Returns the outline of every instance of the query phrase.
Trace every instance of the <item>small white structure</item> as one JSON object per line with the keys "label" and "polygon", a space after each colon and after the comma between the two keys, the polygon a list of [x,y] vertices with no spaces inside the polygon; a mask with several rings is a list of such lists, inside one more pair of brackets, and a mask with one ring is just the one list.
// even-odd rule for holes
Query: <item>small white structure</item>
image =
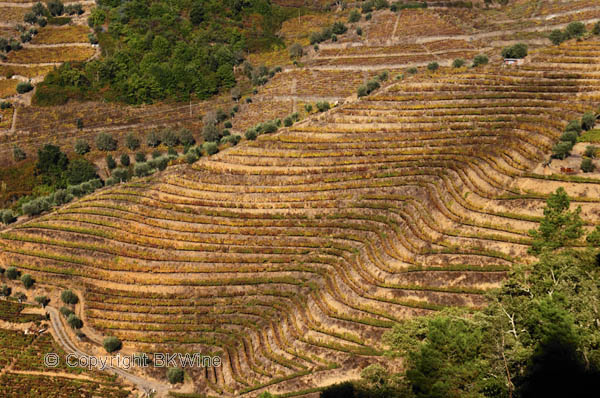
{"label": "small white structure", "polygon": [[504,58],[503,66],[521,65],[524,63],[524,59],[514,58]]}

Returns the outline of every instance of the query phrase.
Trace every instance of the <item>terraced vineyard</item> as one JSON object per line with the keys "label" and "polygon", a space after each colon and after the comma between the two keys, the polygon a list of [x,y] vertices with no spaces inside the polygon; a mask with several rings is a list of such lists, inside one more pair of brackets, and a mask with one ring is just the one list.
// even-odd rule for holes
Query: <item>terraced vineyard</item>
{"label": "terraced vineyard", "polygon": [[526,250],[530,240],[526,231],[536,227],[546,195],[559,186],[566,186],[590,227],[600,211],[598,177],[583,179],[534,174],[532,170],[545,158],[568,121],[597,106],[600,41],[589,40],[538,51],[526,65],[518,68],[480,68],[409,78],[361,100],[348,103],[273,135],[265,135],[190,166],[172,167],[162,174],[99,191],[55,212],[7,230],[1,235],[0,265],[14,265],[43,282],[81,287],[85,303],[87,323],[105,335],[117,335],[130,349],[214,352],[223,356],[223,367],[192,371],[197,390],[226,395],[245,393],[296,391],[322,385],[343,376],[350,377],[367,364],[377,362],[381,355],[380,336],[398,320],[453,306],[478,307],[484,304],[483,292],[499,284],[515,263],[531,261]]}

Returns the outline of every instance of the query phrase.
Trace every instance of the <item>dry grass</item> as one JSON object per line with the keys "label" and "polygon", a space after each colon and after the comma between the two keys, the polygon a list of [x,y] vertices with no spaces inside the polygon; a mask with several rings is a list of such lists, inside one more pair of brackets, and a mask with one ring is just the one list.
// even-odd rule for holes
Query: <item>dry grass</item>
{"label": "dry grass", "polygon": [[27,66],[23,65],[19,66],[10,65],[12,66],[4,65],[0,65],[0,76],[10,77],[14,75],[17,75],[26,77],[31,78],[45,75],[55,67],[52,66]]}
{"label": "dry grass", "polygon": [[0,116],[1,114],[0,123],[0,129],[6,129],[10,128],[12,124],[13,114],[14,111],[12,107],[8,109],[0,110]]}
{"label": "dry grass", "polygon": [[24,48],[18,51],[9,53],[8,58],[9,63],[31,64],[76,61],[83,61],[89,59],[94,53],[94,49],[90,47],[49,47],[47,48]]}
{"label": "dry grass", "polygon": [[16,94],[16,87],[18,83],[18,80],[12,79],[3,79],[1,80],[0,81],[0,98],[5,98]]}
{"label": "dry grass", "polygon": [[50,44],[73,43],[88,43],[88,36],[89,30],[86,26],[78,25],[67,25],[58,27],[48,26],[40,30],[39,32],[32,41],[33,44]]}
{"label": "dry grass", "polygon": [[0,7],[0,23],[22,23],[24,16],[29,10],[28,8],[20,7]]}

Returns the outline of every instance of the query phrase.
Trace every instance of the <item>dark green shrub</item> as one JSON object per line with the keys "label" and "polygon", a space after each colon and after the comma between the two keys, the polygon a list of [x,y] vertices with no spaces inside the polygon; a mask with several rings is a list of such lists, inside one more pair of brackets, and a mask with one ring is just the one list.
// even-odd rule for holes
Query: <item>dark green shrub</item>
{"label": "dark green shrub", "polygon": [[77,304],[79,301],[78,297],[73,291],[69,290],[66,290],[61,293],[61,301],[62,301],[66,304]]}
{"label": "dark green shrub", "polygon": [[583,130],[587,131],[593,128],[596,122],[596,116],[594,112],[586,112],[582,117],[581,121],[581,125],[582,129]]}
{"label": "dark green shrub", "polygon": [[135,154],[135,161],[139,163],[145,162],[146,160],[146,156],[143,152],[139,152]]}
{"label": "dark green shrub", "polygon": [[584,156],[591,158],[595,158],[598,150],[598,147],[592,145],[588,145],[590,146],[587,146],[585,152],[584,151]]}
{"label": "dark green shrub", "polygon": [[316,103],[316,106],[319,112],[324,112],[329,110],[330,109],[330,105],[329,102],[325,101],[320,101]]}
{"label": "dark green shrub", "polygon": [[436,62],[432,62],[427,65],[427,69],[430,71],[435,71],[439,69],[439,64]]}
{"label": "dark green shrub", "polygon": [[16,221],[16,218],[12,211],[13,210],[8,209],[7,210],[3,210],[0,214],[1,221],[6,225],[10,224]]}
{"label": "dark green shrub", "polygon": [[473,67],[476,67],[482,65],[488,64],[489,60],[489,59],[486,54],[482,54],[475,56],[473,62]]}
{"label": "dark green shrub", "polygon": [[567,38],[565,34],[562,30],[558,29],[554,30],[550,33],[549,38],[553,44],[558,45],[565,41]]}
{"label": "dark green shrub", "polygon": [[106,163],[109,170],[112,170],[116,168],[117,166],[117,164],[113,157],[110,154],[106,156]]}
{"label": "dark green shrub", "polygon": [[129,132],[125,138],[125,144],[127,148],[133,151],[133,150],[137,150],[140,146],[140,141],[135,134]]}
{"label": "dark green shrub", "polygon": [[75,143],[74,147],[74,151],[79,155],[83,155],[89,152],[90,150],[90,146],[88,142],[84,139],[78,139]]}
{"label": "dark green shrub", "polygon": [[168,381],[172,384],[182,383],[184,380],[184,373],[182,369],[180,368],[169,368],[167,371],[167,377]]}
{"label": "dark green shrub", "polygon": [[409,74],[416,74],[418,71],[419,70],[415,67],[411,67],[406,70],[406,72]]}
{"label": "dark green shrub", "polygon": [[574,132],[579,135],[582,131],[582,126],[580,120],[573,120],[569,122],[565,129],[565,131],[570,132]]}
{"label": "dark green shrub", "polygon": [[580,167],[582,171],[586,173],[593,172],[595,168],[595,166],[590,158],[585,158],[583,159],[582,159]]}
{"label": "dark green shrub", "polygon": [[60,313],[66,318],[68,318],[74,312],[69,308],[64,306],[59,309]]}
{"label": "dark green shrub", "polygon": [[109,353],[112,353],[122,348],[122,342],[117,338],[112,336],[104,339],[103,344],[104,349]]}
{"label": "dark green shrub", "polygon": [[29,274],[23,274],[20,279],[26,289],[28,289],[33,286],[33,285],[35,282],[31,275]]}
{"label": "dark green shrub", "polygon": [[124,153],[120,156],[120,164],[125,167],[128,167],[130,164],[130,158],[128,154]]}
{"label": "dark green shrub", "polygon": [[464,66],[466,62],[464,61],[466,60],[462,59],[459,58],[454,60],[452,66],[455,68],[459,68]]}
{"label": "dark green shrub", "polygon": [[293,125],[294,122],[293,121],[291,117],[289,116],[284,119],[284,125],[285,127],[289,127]]}
{"label": "dark green shrub", "polygon": [[19,146],[15,145],[13,147],[13,159],[16,161],[21,161],[25,159],[26,159],[27,155],[26,154]]}
{"label": "dark green shrub", "polygon": [[361,15],[359,11],[355,9],[350,12],[350,13],[348,21],[350,23],[355,23],[361,20]]}
{"label": "dark green shrub", "polygon": [[578,136],[576,132],[572,131],[567,131],[561,135],[560,140],[560,141],[564,141],[571,142],[573,146],[577,141]]}
{"label": "dark green shrub", "polygon": [[573,38],[580,37],[584,34],[586,30],[585,25],[581,22],[571,22],[569,24],[565,30],[565,32],[568,38]]}
{"label": "dark green shrub", "polygon": [[554,158],[563,159],[570,155],[570,151],[571,151],[573,146],[571,142],[569,141],[561,141],[554,145],[552,149],[552,155]]}
{"label": "dark green shrub", "polygon": [[245,138],[249,140],[256,140],[256,139],[258,135],[256,131],[257,130],[252,129],[248,129],[245,133]]}
{"label": "dark green shrub", "polygon": [[502,54],[501,52],[503,58],[508,58],[521,59],[526,57],[528,53],[528,46],[522,43],[520,43],[509,47],[505,47],[502,51]]}
{"label": "dark green shrub", "polygon": [[83,323],[79,317],[72,313],[67,318],[67,322],[72,329],[80,329],[83,327]]}
{"label": "dark green shrub", "polygon": [[209,155],[217,154],[218,150],[219,152],[217,143],[213,142],[205,142],[203,145],[203,150]]}
{"label": "dark green shrub", "polygon": [[1,287],[0,285],[0,296],[7,297],[8,297],[11,295],[12,291],[12,289],[5,284],[4,283]]}
{"label": "dark green shrub", "polygon": [[46,296],[37,296],[33,299],[43,308],[45,308],[45,307],[50,301],[50,299]]}
{"label": "dark green shrub", "polygon": [[113,136],[107,133],[99,133],[96,137],[96,145],[99,150],[104,151],[113,151],[117,149],[117,142],[113,137]]}
{"label": "dark green shrub", "polygon": [[17,93],[22,94],[26,93],[32,90],[33,90],[33,85],[29,82],[21,82],[17,84],[16,89]]}
{"label": "dark green shrub", "polygon": [[142,177],[147,176],[151,174],[151,169],[150,165],[146,162],[139,162],[141,163],[136,163],[134,166],[134,174],[139,177]]}
{"label": "dark green shrub", "polygon": [[592,32],[595,35],[600,35],[600,22],[597,22],[594,26]]}
{"label": "dark green shrub", "polygon": [[173,131],[169,129],[167,129],[163,131],[162,136],[162,142],[169,147],[173,147],[178,145],[179,143],[179,136]]}
{"label": "dark green shrub", "polygon": [[146,139],[146,144],[150,147],[157,147],[161,142],[161,138],[160,134],[156,131],[152,131],[147,134]]}
{"label": "dark green shrub", "polygon": [[290,58],[301,58],[303,55],[303,47],[299,43],[295,43],[290,46],[289,51]]}

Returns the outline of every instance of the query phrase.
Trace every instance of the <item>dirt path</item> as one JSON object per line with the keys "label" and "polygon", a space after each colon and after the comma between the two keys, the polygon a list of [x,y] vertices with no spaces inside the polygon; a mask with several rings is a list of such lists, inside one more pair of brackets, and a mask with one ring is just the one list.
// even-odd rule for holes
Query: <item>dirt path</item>
{"label": "dirt path", "polygon": [[[55,308],[49,306],[46,307],[49,314],[52,327],[55,332],[58,342],[67,353],[74,354],[78,357],[88,357],[89,355],[79,349],[73,341],[71,341],[70,337],[66,331],[60,319],[60,315]],[[107,365],[106,370],[131,382],[137,386],[142,391],[156,391],[156,397],[165,397],[170,387],[157,382],[147,380],[119,368]]]}

